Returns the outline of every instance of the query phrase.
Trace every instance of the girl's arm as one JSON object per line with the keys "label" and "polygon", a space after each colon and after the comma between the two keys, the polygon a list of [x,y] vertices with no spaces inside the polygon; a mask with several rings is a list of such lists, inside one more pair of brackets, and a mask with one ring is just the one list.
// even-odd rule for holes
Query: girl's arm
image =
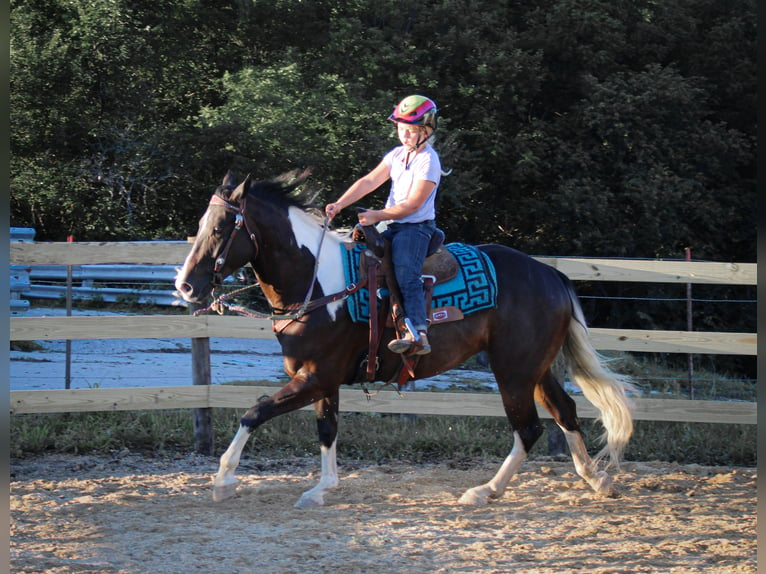
{"label": "girl's arm", "polygon": [[413,184],[408,197],[403,201],[395,205],[379,210],[367,210],[359,214],[359,222],[363,225],[373,225],[378,222],[386,220],[396,220],[406,216],[414,212],[422,206],[435,186],[435,182],[427,180],[416,180]]}
{"label": "girl's arm", "polygon": [[390,172],[389,168],[385,162],[381,161],[374,169],[367,174],[356,181],[333,203],[328,204],[325,209],[326,215],[331,219],[336,215],[344,208],[354,203],[379,187],[390,178]]}

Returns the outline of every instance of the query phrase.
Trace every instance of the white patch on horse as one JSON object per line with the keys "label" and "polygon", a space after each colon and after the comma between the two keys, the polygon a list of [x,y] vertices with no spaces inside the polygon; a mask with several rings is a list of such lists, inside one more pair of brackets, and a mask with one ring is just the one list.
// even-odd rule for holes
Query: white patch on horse
{"label": "white patch on horse", "polygon": [[[322,245],[317,273],[317,280],[325,296],[342,291],[345,287],[340,248],[340,238],[334,233],[328,231],[322,240],[323,227],[317,225],[314,218],[298,208],[289,207],[288,216],[296,242],[299,247],[305,246],[309,249],[316,259],[320,241],[322,241]],[[337,313],[344,303],[341,299],[326,306],[332,320],[336,319]]]}
{"label": "white patch on horse", "polygon": [[589,455],[581,434],[580,432],[573,431],[569,431],[561,427],[566,438],[577,473],[599,494],[611,495],[613,492],[613,480],[604,470],[598,470],[597,465]]}
{"label": "white patch on horse", "polygon": [[[183,296],[184,292],[183,286],[191,266],[191,260],[195,250],[192,249],[187,256],[184,261],[182,268],[178,270],[174,284],[175,287]],[[200,221],[199,229],[204,229],[207,224],[208,212],[207,209]]]}
{"label": "white patch on horse", "polygon": [[311,489],[303,493],[299,500],[293,505],[297,508],[310,508],[324,506],[324,496],[327,490],[336,488],[339,483],[337,471],[337,440],[329,447],[321,445],[321,475],[319,483]]}
{"label": "white patch on horse", "polygon": [[251,430],[241,424],[234,438],[225,453],[221,456],[218,473],[213,477],[213,500],[219,502],[234,495],[236,491],[238,480],[235,476],[236,469],[239,464],[241,455],[247,441],[251,434]]}
{"label": "white patch on horse", "polygon": [[486,484],[469,489],[462,495],[459,501],[462,504],[478,506],[487,504],[488,500],[500,498],[503,494],[511,478],[518,470],[527,457],[527,453],[524,447],[523,442],[518,432],[514,431],[514,443],[511,451],[494,477]]}

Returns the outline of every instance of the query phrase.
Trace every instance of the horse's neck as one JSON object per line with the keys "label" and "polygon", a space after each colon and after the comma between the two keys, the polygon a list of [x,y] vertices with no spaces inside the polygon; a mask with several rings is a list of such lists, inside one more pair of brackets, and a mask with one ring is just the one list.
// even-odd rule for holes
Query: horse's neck
{"label": "horse's neck", "polygon": [[[261,251],[253,265],[264,293],[273,308],[284,308],[290,305],[303,302],[311,286],[315,271],[317,284],[313,287],[313,299],[321,292],[325,295],[341,291],[345,287],[340,254],[341,237],[330,231],[325,232],[322,226],[317,223],[316,219],[297,208],[290,207],[286,225],[266,225],[259,227],[269,235],[263,237]],[[318,255],[320,264],[315,264]]]}

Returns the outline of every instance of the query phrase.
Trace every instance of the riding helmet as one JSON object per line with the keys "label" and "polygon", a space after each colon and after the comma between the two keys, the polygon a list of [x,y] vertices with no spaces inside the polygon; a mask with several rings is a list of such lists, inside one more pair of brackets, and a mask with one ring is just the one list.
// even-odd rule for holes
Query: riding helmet
{"label": "riding helmet", "polygon": [[419,125],[431,127],[434,131],[436,128],[438,111],[435,103],[430,99],[421,95],[412,95],[403,99],[394,109],[388,119],[394,122],[400,122],[412,125]]}

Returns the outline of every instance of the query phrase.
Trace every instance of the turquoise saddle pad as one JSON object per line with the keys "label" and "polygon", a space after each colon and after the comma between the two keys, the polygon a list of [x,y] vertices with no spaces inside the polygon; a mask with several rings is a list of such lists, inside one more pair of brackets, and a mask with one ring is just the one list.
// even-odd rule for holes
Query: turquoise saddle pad
{"label": "turquoise saddle pad", "polygon": [[[432,298],[432,308],[451,306],[457,307],[465,314],[495,307],[497,294],[497,281],[494,266],[489,257],[472,245],[460,243],[451,243],[444,246],[455,256],[459,264],[459,272],[453,279],[435,286]],[[370,317],[369,302],[369,291],[365,287],[348,297],[346,301],[353,322],[368,322]],[[346,284],[359,282],[359,256],[366,247],[358,245],[349,251],[343,244],[341,248]]]}

